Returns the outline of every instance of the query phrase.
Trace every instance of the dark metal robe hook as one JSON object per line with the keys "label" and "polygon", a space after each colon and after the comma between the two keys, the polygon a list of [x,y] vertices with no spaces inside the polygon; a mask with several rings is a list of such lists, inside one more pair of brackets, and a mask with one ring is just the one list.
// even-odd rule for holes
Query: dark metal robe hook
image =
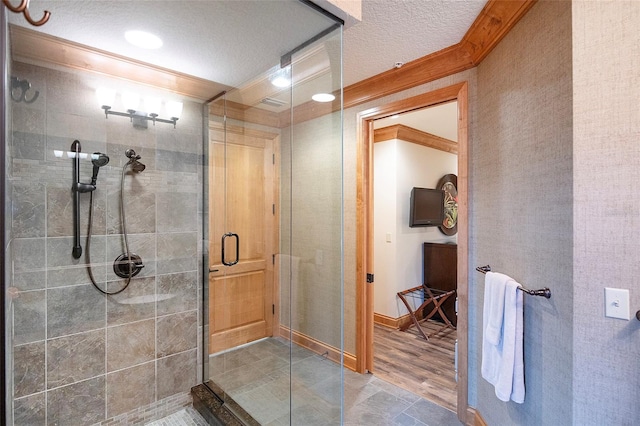
{"label": "dark metal robe hook", "polygon": [[[31,98],[29,99],[26,98],[27,93],[31,88],[31,84],[26,80],[20,80],[16,77],[11,77],[11,97],[14,101],[19,102],[24,102],[29,104],[35,102],[39,95],[39,91],[36,90]],[[14,97],[14,92],[18,91],[15,89],[19,89],[19,95]]]}

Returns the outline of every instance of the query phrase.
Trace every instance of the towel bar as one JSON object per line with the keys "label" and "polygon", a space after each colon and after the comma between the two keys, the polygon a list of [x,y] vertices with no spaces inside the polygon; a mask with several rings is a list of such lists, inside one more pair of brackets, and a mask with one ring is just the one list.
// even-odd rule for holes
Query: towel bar
{"label": "towel bar", "polygon": [[[542,296],[548,299],[552,296],[549,288],[546,288],[534,290],[527,289],[520,284],[519,289],[526,293],[530,295],[537,296]],[[477,267],[476,266],[476,270],[484,274],[491,271],[490,265],[483,266]]]}

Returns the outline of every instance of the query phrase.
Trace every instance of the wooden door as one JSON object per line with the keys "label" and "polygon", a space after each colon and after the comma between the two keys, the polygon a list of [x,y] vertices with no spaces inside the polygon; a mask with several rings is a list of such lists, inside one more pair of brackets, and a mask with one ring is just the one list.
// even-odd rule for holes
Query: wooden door
{"label": "wooden door", "polygon": [[[223,127],[213,123],[210,129],[209,162],[209,239],[209,270],[209,354],[217,353],[273,334],[275,310],[274,267],[272,259],[276,251],[276,179],[274,147],[277,143],[276,134],[251,130],[240,127],[227,126],[225,136]],[[224,263],[222,256],[224,247]]]}

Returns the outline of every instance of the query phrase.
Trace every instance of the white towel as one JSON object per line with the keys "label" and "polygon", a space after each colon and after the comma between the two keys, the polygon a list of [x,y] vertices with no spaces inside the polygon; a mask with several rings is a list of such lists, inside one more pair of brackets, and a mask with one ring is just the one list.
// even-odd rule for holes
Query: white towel
{"label": "white towel", "polygon": [[[522,344],[523,322],[523,308],[522,293],[518,290],[519,284],[507,276],[492,276],[488,273],[485,282],[485,295],[483,320],[482,377],[494,386],[496,395],[502,401],[524,402],[524,373]],[[497,342],[494,334],[496,330],[500,330]],[[497,318],[501,318],[501,326],[497,325]],[[502,314],[498,311],[502,304]],[[501,305],[499,298],[504,299]]]}
{"label": "white towel", "polygon": [[[516,319],[515,342],[515,347],[514,364],[511,400],[517,403],[523,403],[525,398],[524,360],[523,345],[524,324],[523,307],[523,299],[524,295],[522,291],[516,290]],[[519,287],[519,283],[515,283],[517,287]]]}
{"label": "white towel", "polygon": [[485,280],[485,307],[488,302],[488,310],[484,310],[486,316],[488,313],[487,322],[484,326],[485,339],[491,344],[495,345],[499,345],[502,332],[503,318],[504,314],[505,292],[507,282],[512,281],[510,277],[501,273],[487,272]]}

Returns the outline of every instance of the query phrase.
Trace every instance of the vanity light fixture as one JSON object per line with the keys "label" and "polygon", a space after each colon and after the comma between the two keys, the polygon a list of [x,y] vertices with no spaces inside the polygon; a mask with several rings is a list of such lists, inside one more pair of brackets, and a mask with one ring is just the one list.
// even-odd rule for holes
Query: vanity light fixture
{"label": "vanity light fixture", "polygon": [[330,102],[334,100],[335,96],[331,94],[327,93],[317,93],[319,94],[314,94],[311,99],[317,102]]}
{"label": "vanity light fixture", "polygon": [[141,100],[139,95],[131,92],[125,92],[121,94],[122,103],[127,112],[118,112],[111,109],[117,93],[113,90],[104,88],[97,88],[96,93],[100,107],[105,111],[105,117],[108,118],[108,115],[113,115],[129,117],[135,127],[147,128],[147,121],[158,122],[172,124],[175,129],[177,120],[181,117],[183,106],[182,102],[172,101],[165,102],[165,110],[171,119],[166,119],[158,118],[162,102],[160,98],[154,97],[148,97],[144,99],[144,111],[141,105]]}

